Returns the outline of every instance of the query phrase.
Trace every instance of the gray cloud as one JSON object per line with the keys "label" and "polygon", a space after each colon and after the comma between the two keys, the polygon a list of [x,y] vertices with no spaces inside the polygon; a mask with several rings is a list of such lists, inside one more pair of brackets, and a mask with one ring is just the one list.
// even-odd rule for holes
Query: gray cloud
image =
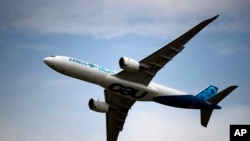
{"label": "gray cloud", "polygon": [[137,0],[119,1],[113,0],[107,1],[103,0],[93,1],[88,0],[82,1],[78,0],[66,1],[61,1],[57,0],[53,1],[31,1],[27,0],[22,2],[13,0],[9,2],[2,2],[1,7],[3,7],[1,16],[5,18],[8,25],[7,27],[37,32],[45,34],[55,34],[59,33],[72,34],[78,34],[87,35],[104,38],[111,38],[125,35],[130,33],[139,35],[164,36],[177,33],[182,32],[197,23],[197,19],[203,19],[208,18],[217,14],[221,14],[225,18],[230,19],[225,21],[221,20],[219,26],[217,27],[223,31],[243,31],[246,29],[249,18],[248,13],[249,2],[246,0],[234,1],[232,0],[228,1],[224,0],[216,1],[203,1],[195,0],[182,2],[170,0],[169,1],[161,0],[156,2],[151,0]]}

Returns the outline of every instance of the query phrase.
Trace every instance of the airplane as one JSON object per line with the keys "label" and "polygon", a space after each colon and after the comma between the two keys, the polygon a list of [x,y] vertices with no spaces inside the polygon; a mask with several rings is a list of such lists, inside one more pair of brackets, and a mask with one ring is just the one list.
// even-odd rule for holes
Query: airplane
{"label": "airplane", "polygon": [[62,74],[98,85],[104,88],[104,93],[105,101],[102,101],[96,98],[91,98],[88,103],[89,108],[94,111],[104,113],[106,114],[106,131],[107,141],[117,141],[120,131],[122,131],[128,112],[136,101],[151,101],[165,105],[181,108],[192,109],[200,109],[200,121],[202,126],[207,127],[209,120],[214,109],[221,109],[221,107],[217,104],[239,86],[235,85],[232,85],[219,92],[217,86],[210,85],[195,95],[188,94],[178,90],[152,82],[151,82],[157,72],[161,69],[179,53],[184,49],[184,45],[194,37],[199,32],[210,23],[216,19],[219,15],[217,15],[201,22],[185,33],[150,55],[139,61],[126,57],[121,57],[119,60],[119,65],[122,70],[117,72],[92,63],[71,57],[63,56],[51,56],[44,58],[44,62],[52,69]]}

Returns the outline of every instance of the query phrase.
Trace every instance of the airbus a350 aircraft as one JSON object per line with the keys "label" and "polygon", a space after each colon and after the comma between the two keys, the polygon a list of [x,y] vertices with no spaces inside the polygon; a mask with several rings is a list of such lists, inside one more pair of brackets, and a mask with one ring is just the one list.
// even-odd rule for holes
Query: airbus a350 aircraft
{"label": "airbus a350 aircraft", "polygon": [[120,57],[119,64],[122,70],[119,72],[112,71],[101,66],[84,61],[75,58],[63,56],[52,56],[44,58],[44,62],[51,68],[58,72],[68,76],[99,85],[104,88],[105,101],[101,101],[98,99],[90,99],[88,104],[90,109],[99,112],[106,113],[107,141],[117,141],[118,136],[120,131],[122,131],[124,124],[126,118],[129,110],[136,101],[153,101],[165,105],[190,109],[200,109],[201,119],[201,125],[206,127],[208,123],[213,110],[222,108],[217,104],[236,88],[238,86],[233,85],[217,93],[218,88],[211,85],[195,95],[190,95],[169,87],[168,87],[151,82],[158,71],[162,68],[180,52],[184,49],[184,45],[206,26],[218,17],[217,16],[203,21],[179,37],[155,52],[138,62],[130,58],[124,57]]}

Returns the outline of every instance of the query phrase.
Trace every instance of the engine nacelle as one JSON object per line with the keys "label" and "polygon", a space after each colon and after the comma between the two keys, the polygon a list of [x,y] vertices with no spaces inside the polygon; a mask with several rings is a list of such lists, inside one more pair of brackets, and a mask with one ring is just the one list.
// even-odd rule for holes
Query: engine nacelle
{"label": "engine nacelle", "polygon": [[92,99],[94,98],[90,99],[88,104],[90,109],[94,111],[103,113],[107,113],[109,109],[109,105],[105,102],[103,101],[99,101],[99,99]]}
{"label": "engine nacelle", "polygon": [[121,68],[128,71],[134,72],[138,72],[140,68],[140,63],[137,61],[130,58],[125,57],[121,57],[119,61],[120,68]]}

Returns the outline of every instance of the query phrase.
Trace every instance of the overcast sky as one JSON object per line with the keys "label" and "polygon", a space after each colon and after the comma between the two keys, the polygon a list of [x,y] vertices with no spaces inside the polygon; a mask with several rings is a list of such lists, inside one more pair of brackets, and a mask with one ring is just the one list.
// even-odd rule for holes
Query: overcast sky
{"label": "overcast sky", "polygon": [[106,140],[106,131],[105,114],[97,113],[88,109],[88,102],[90,98],[97,98],[104,99],[103,88],[59,74],[46,66],[43,61],[44,57],[52,55],[62,55],[75,57],[119,71],[118,59],[123,56],[139,60],[150,54],[188,30],[203,20],[210,18],[218,14],[220,15],[214,22],[209,25],[187,44],[185,49],[179,54],[159,72],[153,81],[184,91],[191,94],[195,94],[210,84],[218,86],[220,91],[232,84],[240,86],[220,104],[223,109],[214,111],[207,128],[200,126],[200,114],[198,110],[189,110],[170,107],[151,102],[137,102],[129,113],[123,130],[120,134],[118,141],[164,141],[168,140],[177,141],[211,141],[218,140],[225,141],[229,140],[229,124],[250,124],[250,95],[249,91],[250,77],[250,39],[250,21],[249,10],[250,4],[249,0],[211,0],[207,1],[193,0],[180,1],[172,0],[125,0],[23,0],[0,0],[0,62],[1,68],[0,79],[0,141],[101,141]]}

